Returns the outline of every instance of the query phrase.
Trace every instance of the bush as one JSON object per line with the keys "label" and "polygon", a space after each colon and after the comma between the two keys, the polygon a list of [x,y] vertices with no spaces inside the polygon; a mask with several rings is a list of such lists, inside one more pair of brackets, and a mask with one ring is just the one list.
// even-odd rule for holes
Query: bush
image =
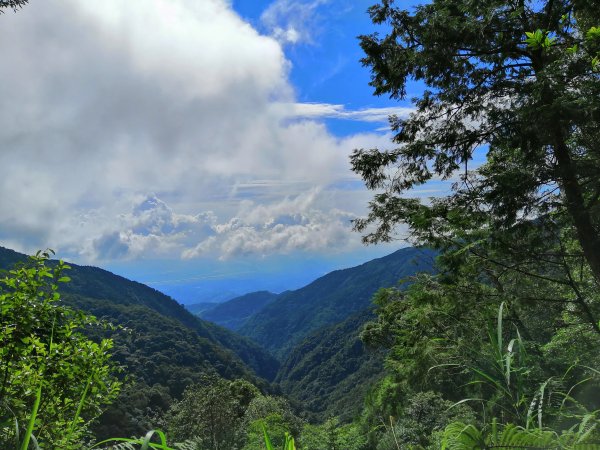
{"label": "bush", "polygon": [[116,368],[110,361],[111,339],[104,339],[94,342],[82,332],[88,327],[101,325],[95,318],[62,305],[58,291],[58,284],[70,281],[63,273],[69,267],[62,262],[49,265],[50,251],[33,255],[27,263],[8,272],[0,281],[0,449],[26,448],[33,433],[37,442],[47,448],[81,448],[81,441],[86,437],[88,426],[118,394],[120,383],[115,376]]}

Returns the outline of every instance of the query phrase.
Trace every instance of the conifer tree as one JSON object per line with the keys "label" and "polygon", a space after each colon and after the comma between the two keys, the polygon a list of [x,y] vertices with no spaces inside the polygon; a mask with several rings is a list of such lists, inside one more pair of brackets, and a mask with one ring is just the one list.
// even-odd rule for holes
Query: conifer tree
{"label": "conifer tree", "polygon": [[[354,221],[356,229],[365,233],[364,240],[368,243],[392,240],[398,223],[408,223],[412,239],[420,243],[457,245],[456,230],[460,231],[460,242],[464,243],[484,229],[490,231],[485,238],[492,242],[501,234],[533,222],[539,228],[570,230],[579,252],[588,264],[596,282],[600,282],[600,19],[600,2],[596,0],[547,0],[542,2],[525,0],[436,0],[409,10],[396,6],[392,0],[383,0],[369,10],[373,23],[386,25],[387,35],[361,36],[361,44],[367,56],[362,61],[372,69],[372,84],[377,95],[387,94],[396,99],[405,99],[410,80],[424,83],[427,89],[414,101],[415,112],[407,118],[391,117],[395,149],[356,149],[351,159],[354,171],[361,175],[369,188],[379,191],[372,200],[368,217]],[[448,196],[425,203],[405,196],[412,188],[439,177],[457,181]],[[472,167],[475,152],[486,154],[486,162],[480,167]],[[556,243],[546,235],[541,241]]]}

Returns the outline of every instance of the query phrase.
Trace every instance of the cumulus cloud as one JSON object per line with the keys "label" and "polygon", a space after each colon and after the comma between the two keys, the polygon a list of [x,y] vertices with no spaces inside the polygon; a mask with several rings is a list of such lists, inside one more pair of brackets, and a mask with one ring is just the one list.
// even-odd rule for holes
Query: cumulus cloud
{"label": "cumulus cloud", "polygon": [[[188,257],[209,253],[228,258],[240,254],[309,250],[351,244],[340,235],[348,228],[347,214],[332,207],[339,201],[345,211],[355,212],[348,200],[325,200],[327,193],[307,194],[312,186],[326,187],[349,174],[347,157],[352,148],[368,142],[385,142],[382,135],[359,135],[343,141],[331,135],[317,119],[335,116],[371,121],[382,111],[347,111],[338,105],[297,105],[288,79],[289,65],[278,39],[260,34],[233,12],[227,0],[105,0],[96,3],[77,0],[34,0],[19,13],[0,15],[0,47],[5,63],[0,74],[0,93],[4,105],[0,110],[2,151],[0,155],[0,242],[26,252],[50,246],[72,257],[88,260],[143,257],[147,255],[174,255]],[[302,32],[319,2],[301,3],[278,1],[263,15],[264,24],[285,22],[282,29]]]}
{"label": "cumulus cloud", "polygon": [[236,216],[225,222],[214,226],[215,234],[202,241],[192,249],[186,250],[181,255],[185,258],[194,258],[214,252],[222,259],[243,255],[255,255],[286,254],[298,251],[330,252],[342,249],[347,250],[349,244],[357,244],[350,232],[352,214],[335,208],[324,211],[327,201],[319,188],[291,198],[287,197],[279,202],[266,205],[257,204],[251,201],[242,202]]}
{"label": "cumulus cloud", "polygon": [[99,236],[89,241],[87,250],[92,258],[99,260],[130,259],[141,256],[160,257],[178,252],[183,259],[207,257],[225,260],[240,256],[265,256],[273,254],[289,254],[295,252],[334,252],[347,249],[357,245],[357,239],[350,232],[352,214],[333,207],[331,196],[316,188],[300,194],[267,204],[259,204],[250,200],[241,201],[234,217],[220,219],[211,211],[190,215],[177,214],[163,201],[155,196],[140,199],[128,213],[120,215],[116,223],[105,222],[105,231]]}
{"label": "cumulus cloud", "polygon": [[[214,233],[214,227],[217,222],[216,216],[210,211],[193,215],[177,214],[163,201],[155,195],[150,195],[146,197],[140,197],[133,203],[129,212],[122,213],[115,220],[102,222],[103,230],[99,237],[87,240],[88,244],[84,251],[91,259],[104,260],[132,258],[143,256],[151,256],[155,257],[166,256],[180,251],[187,246],[191,245],[199,239],[205,239]],[[100,221],[96,218],[95,225],[100,225]]]}
{"label": "cumulus cloud", "polygon": [[88,241],[88,246],[84,251],[92,259],[100,260],[127,259],[149,256],[167,256],[181,251],[181,249],[191,245],[199,239],[205,239],[214,233],[214,227],[217,221],[216,215],[209,211],[193,215],[177,214],[163,201],[154,195],[144,198],[140,198],[137,203],[133,204],[130,212],[120,214],[116,221],[104,224],[105,229],[100,236]]}

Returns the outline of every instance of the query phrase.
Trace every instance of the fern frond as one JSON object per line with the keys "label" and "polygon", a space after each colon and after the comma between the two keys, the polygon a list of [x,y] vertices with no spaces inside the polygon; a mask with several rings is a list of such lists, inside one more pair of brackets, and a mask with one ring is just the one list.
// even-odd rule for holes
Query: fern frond
{"label": "fern frond", "polygon": [[476,427],[459,422],[453,422],[447,426],[444,432],[442,444],[442,450],[472,450],[480,448],[485,448],[485,442],[481,432]]}

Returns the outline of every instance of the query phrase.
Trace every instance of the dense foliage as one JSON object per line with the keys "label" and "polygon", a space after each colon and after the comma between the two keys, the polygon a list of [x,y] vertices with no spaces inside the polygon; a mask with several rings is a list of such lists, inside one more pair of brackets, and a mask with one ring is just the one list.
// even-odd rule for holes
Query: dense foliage
{"label": "dense foliage", "polygon": [[0,13],[2,13],[4,9],[8,9],[8,8],[12,9],[16,11],[17,9],[21,8],[26,4],[28,3],[28,0],[0,0]]}
{"label": "dense foliage", "polygon": [[[60,262],[53,268],[47,267],[48,253],[39,253],[24,264],[12,269],[0,281],[0,448],[25,448],[32,433],[45,448],[77,449],[89,433],[88,424],[99,415],[104,407],[117,397],[120,387],[116,374],[116,366],[109,358],[112,341],[108,339],[91,340],[82,332],[100,324],[95,318],[65,306],[60,300],[57,285],[70,280],[62,272],[70,267]],[[27,427],[28,433],[19,433],[19,427],[24,431]]]}
{"label": "dense foliage", "polygon": [[[244,362],[248,362],[262,374],[274,378],[277,365],[276,360],[255,344],[226,330],[194,317],[175,301],[155,290],[97,268],[70,265],[69,283],[61,283],[62,303],[120,326],[115,330],[86,329],[86,333],[99,341],[109,336],[113,343],[113,360],[127,369],[121,375],[125,384],[119,397],[103,414],[93,426],[94,434],[99,438],[118,436],[140,436],[150,429],[161,426],[164,422],[163,417],[173,402],[181,397],[187,386],[200,380],[204,373],[213,373],[229,379],[241,378],[249,380],[262,389],[269,389],[266,381],[260,379]],[[0,268],[7,269],[26,260],[24,255],[0,247]],[[57,267],[57,263],[51,260],[48,264],[51,271]]]}
{"label": "dense foliage", "polygon": [[[428,89],[415,101],[416,111],[406,119],[392,118],[396,148],[388,151],[358,149],[352,157],[353,167],[364,178],[369,188],[382,188],[384,192],[374,197],[369,217],[356,223],[361,231],[371,224],[377,229],[364,237],[369,243],[390,239],[398,222],[407,222],[416,240],[451,239],[459,222],[464,230],[478,233],[484,225],[491,236],[536,218],[561,217],[568,223],[596,280],[600,282],[600,239],[597,209],[599,196],[598,125],[600,110],[600,74],[598,70],[598,50],[600,46],[597,18],[600,2],[568,0],[539,2],[483,0],[475,3],[463,0],[439,0],[416,7],[414,13],[395,6],[393,1],[385,0],[369,9],[374,23],[387,23],[392,30],[382,39],[375,35],[362,37],[361,44],[367,55],[363,62],[372,68],[372,81],[376,94],[388,94],[395,98],[405,98],[407,80],[423,81]],[[459,179],[450,196],[436,199],[429,205],[401,195],[408,190],[435,177]],[[475,152],[486,153],[485,166],[470,170]]]}
{"label": "dense foliage", "polygon": [[276,379],[284,394],[301,407],[305,416],[312,422],[323,422],[327,419],[336,416],[344,423],[351,421],[359,415],[364,403],[364,398],[370,386],[382,377],[384,352],[367,349],[360,339],[360,331],[364,324],[374,317],[370,309],[352,316],[338,324],[323,328],[311,334],[293,349],[282,363]]}
{"label": "dense foliage", "polygon": [[[277,360],[251,341],[214,324],[202,320],[188,312],[184,307],[171,298],[156,290],[137,282],[132,281],[97,267],[83,266],[70,264],[70,282],[61,286],[61,293],[65,301],[73,306],[84,310],[98,305],[99,310],[94,313],[99,316],[104,315],[113,321],[109,305],[123,305],[115,315],[132,308],[137,307],[147,310],[150,315],[154,313],[173,320],[219,347],[230,350],[232,359],[240,358],[236,364],[241,367],[244,363],[251,367],[259,376],[269,380],[274,378],[278,367]],[[0,269],[8,269],[14,264],[26,259],[25,255],[0,247]],[[138,322],[143,328],[143,320],[136,321],[135,315],[120,320]],[[108,308],[105,312],[101,310],[101,305]],[[225,366],[230,365],[229,361],[224,363]],[[128,326],[133,329],[138,327]]]}
{"label": "dense foliage", "polygon": [[[390,416],[409,418],[412,400],[431,391],[445,400],[473,406],[475,414],[454,418],[441,441],[443,423],[403,444],[452,448],[483,448],[495,444],[565,446],[598,440],[600,325],[598,187],[598,145],[600,98],[598,3],[574,1],[517,2],[437,0],[408,11],[387,0],[369,9],[374,23],[388,25],[386,37],[363,36],[364,63],[372,68],[374,92],[403,99],[409,79],[423,82],[428,88],[415,102],[415,112],[405,119],[392,118],[394,150],[357,150],[352,157],[353,168],[376,193],[368,217],[354,222],[368,243],[392,240],[399,223],[408,224],[408,239],[440,250],[437,276],[420,275],[405,293],[391,289],[380,292],[376,299],[378,319],[364,328],[363,337],[369,344],[390,349],[387,360],[388,375],[369,396],[364,422],[373,425]],[[409,190],[436,177],[455,180],[447,195],[423,201],[408,197]],[[480,437],[469,444],[456,423]]]}

